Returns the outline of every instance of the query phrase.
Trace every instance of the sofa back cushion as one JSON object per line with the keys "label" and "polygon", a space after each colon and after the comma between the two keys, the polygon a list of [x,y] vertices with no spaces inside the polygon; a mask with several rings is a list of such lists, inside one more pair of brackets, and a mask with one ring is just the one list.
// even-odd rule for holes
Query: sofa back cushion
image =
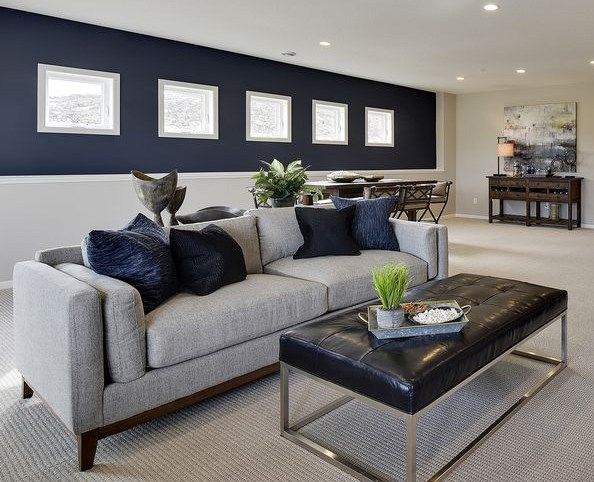
{"label": "sofa back cushion", "polygon": [[243,252],[247,274],[262,274],[262,263],[260,255],[260,247],[256,225],[256,219],[251,216],[242,216],[236,218],[224,219],[199,223],[176,226],[170,229],[191,230],[200,230],[211,224],[217,225],[227,232],[240,246]]}
{"label": "sofa back cushion", "polygon": [[59,247],[37,251],[35,254],[35,260],[42,263],[52,266],[63,263],[83,264],[83,255],[80,244],[75,246],[69,246]]}
{"label": "sofa back cushion", "polygon": [[286,208],[262,208],[248,211],[246,214],[257,219],[257,228],[260,244],[260,251],[262,262],[264,266],[274,261],[289,256],[293,256],[298,249],[304,242],[297,220],[294,207]]}
{"label": "sofa back cushion", "polygon": [[144,376],[146,363],[146,332],[143,305],[139,292],[129,284],[114,278],[98,274],[83,265],[71,263],[56,264],[55,268],[95,288],[100,294],[102,309],[105,355],[108,381],[119,382],[128,382]]}

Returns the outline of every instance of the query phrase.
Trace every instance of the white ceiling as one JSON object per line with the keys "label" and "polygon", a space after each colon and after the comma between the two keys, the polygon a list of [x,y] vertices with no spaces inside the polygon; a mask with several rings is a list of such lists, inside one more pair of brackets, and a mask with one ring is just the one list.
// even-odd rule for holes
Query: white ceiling
{"label": "white ceiling", "polygon": [[[594,66],[588,63],[594,59],[594,0],[494,0],[502,8],[493,14],[482,9],[487,0],[94,0],[0,0],[0,5],[105,26],[177,40],[340,73],[432,90],[462,93],[594,81]],[[297,51],[297,56],[290,58],[280,55],[285,50]],[[330,41],[333,45],[327,49],[317,45],[320,40]],[[527,74],[515,74],[516,68],[526,68]],[[456,76],[464,76],[466,80],[457,82]]]}

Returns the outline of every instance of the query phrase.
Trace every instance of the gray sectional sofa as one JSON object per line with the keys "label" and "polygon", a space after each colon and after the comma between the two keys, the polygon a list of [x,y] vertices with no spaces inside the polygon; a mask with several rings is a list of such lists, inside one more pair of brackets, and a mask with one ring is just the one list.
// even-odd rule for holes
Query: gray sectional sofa
{"label": "gray sectional sofa", "polygon": [[[283,330],[368,302],[376,297],[370,281],[371,268],[390,262],[404,262],[410,267],[413,285],[419,285],[431,279],[447,277],[448,271],[447,229],[443,226],[397,220],[391,220],[401,248],[401,252],[369,250],[355,257],[329,257],[295,260],[291,257],[303,241],[293,208],[252,210],[242,217],[213,222],[227,231],[243,248],[248,274],[246,281],[226,286],[207,296],[179,292],[145,316],[138,291],[126,283],[95,273],[84,265],[80,246],[56,248],[37,252],[35,261],[18,262],[14,271],[14,308],[17,366],[23,377],[23,397],[30,397],[35,391],[78,439],[80,470],[92,467],[98,440],[153,418],[271,373],[278,369],[278,339]],[[179,226],[174,229],[200,229],[209,223]]]}

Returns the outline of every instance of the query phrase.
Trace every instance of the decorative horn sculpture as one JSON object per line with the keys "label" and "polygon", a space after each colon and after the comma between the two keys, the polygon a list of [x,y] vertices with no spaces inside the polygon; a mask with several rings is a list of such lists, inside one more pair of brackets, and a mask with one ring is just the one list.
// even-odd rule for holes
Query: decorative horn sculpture
{"label": "decorative horn sculpture", "polygon": [[176,213],[180,208],[184,201],[186,194],[186,185],[181,187],[177,187],[166,209],[170,214],[170,225],[175,226],[179,224],[176,217]]}
{"label": "decorative horn sculpture", "polygon": [[153,178],[137,170],[132,170],[132,177],[134,188],[139,199],[146,208],[153,213],[155,222],[163,227],[163,221],[160,213],[165,209],[173,197],[177,184],[178,174],[176,170],[159,179]]}

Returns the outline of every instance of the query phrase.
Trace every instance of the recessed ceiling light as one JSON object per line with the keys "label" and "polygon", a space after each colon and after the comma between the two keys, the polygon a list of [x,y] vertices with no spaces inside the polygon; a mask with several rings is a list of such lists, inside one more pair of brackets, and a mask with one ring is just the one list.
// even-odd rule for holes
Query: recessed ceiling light
{"label": "recessed ceiling light", "polygon": [[296,52],[292,51],[287,51],[280,53],[284,56],[292,57],[296,56]]}
{"label": "recessed ceiling light", "polygon": [[517,68],[516,73],[521,74],[527,73],[526,72],[526,70],[524,69],[518,69]]}
{"label": "recessed ceiling light", "polygon": [[594,65],[594,60],[591,60],[589,63],[592,65]]}
{"label": "recessed ceiling light", "polygon": [[465,80],[465,77],[461,76],[459,76],[455,78],[457,79],[455,80],[461,81]]}
{"label": "recessed ceiling light", "polygon": [[327,47],[331,46],[331,43],[327,41],[320,41],[319,44],[320,46]]}
{"label": "recessed ceiling light", "polygon": [[488,4],[484,5],[483,9],[490,12],[495,11],[499,9],[499,6],[495,4]]}

